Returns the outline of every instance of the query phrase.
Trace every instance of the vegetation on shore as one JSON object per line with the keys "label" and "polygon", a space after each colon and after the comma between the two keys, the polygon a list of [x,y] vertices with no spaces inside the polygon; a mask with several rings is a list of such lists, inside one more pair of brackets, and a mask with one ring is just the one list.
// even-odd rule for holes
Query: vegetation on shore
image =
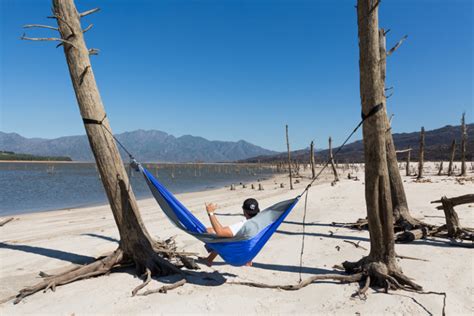
{"label": "vegetation on shore", "polygon": [[29,161],[71,161],[73,160],[69,157],[65,156],[40,156],[28,154],[18,153],[13,152],[9,151],[0,151],[0,161],[12,161],[16,160]]}

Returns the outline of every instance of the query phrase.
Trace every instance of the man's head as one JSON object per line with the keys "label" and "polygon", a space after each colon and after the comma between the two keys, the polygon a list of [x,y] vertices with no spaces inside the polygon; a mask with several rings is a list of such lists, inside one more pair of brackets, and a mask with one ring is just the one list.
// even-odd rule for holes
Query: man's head
{"label": "man's head", "polygon": [[259,208],[257,200],[253,199],[254,198],[250,198],[245,200],[242,207],[243,209],[244,214],[247,219],[249,219],[253,217],[259,213]]}

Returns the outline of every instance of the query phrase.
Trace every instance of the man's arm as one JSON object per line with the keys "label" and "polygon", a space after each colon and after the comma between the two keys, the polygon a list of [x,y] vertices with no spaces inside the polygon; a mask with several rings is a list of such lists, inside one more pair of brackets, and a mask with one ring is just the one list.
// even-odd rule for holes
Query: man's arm
{"label": "man's arm", "polygon": [[216,217],[214,213],[214,212],[217,208],[218,207],[214,204],[211,203],[207,204],[206,202],[206,210],[208,213],[211,224],[215,232],[218,237],[233,237],[233,233],[232,232],[228,226],[225,227],[221,225],[221,224]]}

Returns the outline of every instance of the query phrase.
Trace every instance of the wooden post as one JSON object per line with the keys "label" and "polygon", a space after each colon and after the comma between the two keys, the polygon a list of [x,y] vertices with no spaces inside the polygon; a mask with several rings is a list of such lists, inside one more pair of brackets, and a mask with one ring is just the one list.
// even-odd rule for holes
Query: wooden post
{"label": "wooden post", "polygon": [[331,164],[334,176],[334,181],[339,181],[339,180],[336,167],[334,161],[334,159],[332,149],[332,139],[330,136],[328,140],[329,146],[329,157]]}
{"label": "wooden post", "polygon": [[412,150],[408,151],[407,155],[406,170],[406,176],[410,176],[410,161],[411,155],[411,151]]}
{"label": "wooden post", "polygon": [[453,139],[451,147],[451,152],[450,159],[448,167],[448,176],[451,176],[453,171],[453,162],[455,157],[456,145],[456,141],[457,140]]}
{"label": "wooden post", "polygon": [[290,190],[293,190],[292,175],[291,158],[290,148],[288,130],[288,125],[286,125],[286,138],[288,157],[288,162],[289,176],[290,186]]}
{"label": "wooden post", "polygon": [[443,169],[443,161],[441,161],[439,166],[438,175],[439,177],[442,173]]}
{"label": "wooden post", "polygon": [[425,135],[425,132],[424,127],[421,128],[420,139],[419,157],[418,168],[418,174],[417,179],[421,179],[423,177],[423,173],[424,155]]}
{"label": "wooden post", "polygon": [[312,179],[316,178],[315,177],[315,165],[314,148],[314,141],[311,141],[310,148],[310,162],[312,175]]}
{"label": "wooden post", "polygon": [[467,130],[465,122],[465,111],[462,115],[461,124],[461,134],[462,132],[461,139],[461,171],[460,176],[466,176],[466,152],[467,134]]}

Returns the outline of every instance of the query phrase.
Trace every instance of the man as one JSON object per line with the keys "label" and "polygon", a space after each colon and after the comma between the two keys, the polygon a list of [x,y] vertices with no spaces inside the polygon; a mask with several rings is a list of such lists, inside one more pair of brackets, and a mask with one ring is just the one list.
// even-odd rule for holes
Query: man
{"label": "man", "polygon": [[[219,237],[225,237],[229,238],[235,236],[245,223],[247,220],[255,216],[260,212],[257,200],[250,198],[244,201],[242,208],[245,219],[241,221],[228,226],[224,226],[220,223],[215,215],[214,211],[217,209],[217,205],[212,203],[205,203],[206,208],[212,227],[207,228],[207,233],[214,234]],[[206,259],[206,265],[211,266],[213,261],[218,254],[212,250],[209,255]],[[251,266],[253,262],[248,262],[246,266]]]}

